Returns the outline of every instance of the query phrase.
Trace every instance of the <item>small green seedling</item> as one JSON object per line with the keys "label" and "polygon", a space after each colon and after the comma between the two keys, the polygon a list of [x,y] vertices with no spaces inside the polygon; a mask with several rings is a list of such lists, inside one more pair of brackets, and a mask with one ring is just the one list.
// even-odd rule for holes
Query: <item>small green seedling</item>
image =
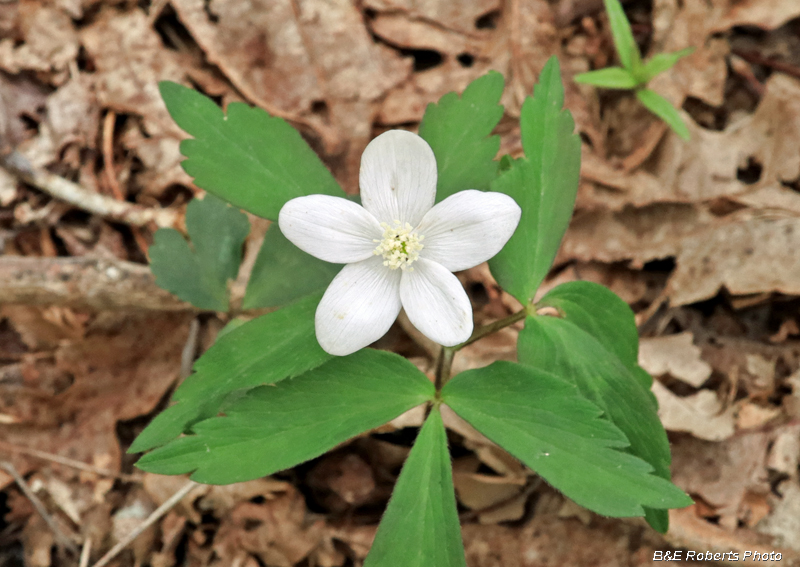
{"label": "small green seedling", "polygon": [[689,132],[678,112],[669,101],[645,86],[652,78],[674,66],[679,59],[693,52],[692,47],[671,53],[656,54],[644,64],[634,39],[630,25],[618,0],[604,0],[608,15],[614,41],[622,67],[611,67],[580,74],[573,79],[578,83],[589,84],[608,89],[634,90],[637,98],[642,104],[666,123],[683,139],[689,139]]}

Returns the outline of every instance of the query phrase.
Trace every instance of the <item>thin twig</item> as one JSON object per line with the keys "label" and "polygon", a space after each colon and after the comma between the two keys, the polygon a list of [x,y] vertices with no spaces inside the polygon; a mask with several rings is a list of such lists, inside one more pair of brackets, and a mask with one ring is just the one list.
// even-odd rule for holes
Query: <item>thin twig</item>
{"label": "thin twig", "polygon": [[116,117],[116,113],[112,110],[108,110],[103,122],[102,149],[104,164],[104,172],[106,180],[113,196],[120,201],[124,201],[124,195],[119,185],[115,172],[113,156],[113,140]]}
{"label": "thin twig", "polygon": [[107,477],[117,478],[126,482],[141,482],[141,479],[135,476],[123,473],[118,473],[114,471],[88,464],[84,462],[31,448],[24,447],[12,444],[4,441],[0,441],[0,450],[12,453],[22,454],[48,461],[54,462],[69,467]]}
{"label": "thin twig", "polygon": [[34,257],[2,256],[0,260],[0,304],[57,305],[96,310],[115,309],[126,309],[168,311],[191,311],[197,309],[155,285],[155,279],[148,266],[119,260],[73,257],[42,258]]}
{"label": "thin twig", "polygon": [[142,533],[162,517],[190,492],[190,491],[199,484],[193,481],[188,481],[185,485],[160,506],[144,521],[103,556],[100,560],[95,563],[93,567],[102,567],[106,565],[113,559]]}
{"label": "thin twig", "polygon": [[24,479],[10,462],[6,461],[0,461],[0,467],[8,472],[25,495],[53,532],[56,538],[64,547],[77,554],[79,550],[74,541],[61,531],[57,523],[49,513],[43,504],[27,484]]}
{"label": "thin twig", "polygon": [[57,198],[89,212],[134,226],[145,226],[152,222],[161,227],[174,227],[178,219],[177,211],[169,209],[148,208],[116,199],[90,191],[75,183],[42,169],[33,167],[26,157],[15,150],[5,154],[0,154],[0,166],[23,181]]}
{"label": "thin twig", "polygon": [[733,49],[732,53],[751,63],[766,66],[778,71],[800,79],[800,67],[779,60],[766,57],[754,51],[749,51],[738,49]]}
{"label": "thin twig", "polygon": [[84,541],[79,562],[79,567],[88,567],[89,563],[92,545],[92,539],[87,537]]}

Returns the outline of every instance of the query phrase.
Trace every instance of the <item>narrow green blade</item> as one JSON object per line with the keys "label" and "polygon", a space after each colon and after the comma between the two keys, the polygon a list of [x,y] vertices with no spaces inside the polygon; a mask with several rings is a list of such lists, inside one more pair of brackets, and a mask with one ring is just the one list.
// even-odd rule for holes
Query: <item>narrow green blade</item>
{"label": "narrow green blade", "polygon": [[575,82],[585,84],[590,84],[598,87],[612,89],[632,89],[639,85],[637,79],[627,70],[616,66],[597,70],[579,74],[574,77]]}
{"label": "narrow green blade", "polygon": [[399,477],[389,504],[380,524],[371,550],[364,563],[364,567],[466,567],[466,563],[457,512],[446,433],[437,407],[430,414],[420,432]]}
{"label": "narrow green blade", "polygon": [[630,24],[626,16],[619,0],[604,0],[605,7],[607,12],[615,45],[621,62],[623,66],[636,76],[641,68],[641,56],[637,45],[633,36]]}
{"label": "narrow green blade", "polygon": [[643,70],[643,74],[644,82],[647,82],[659,74],[669,69],[675,65],[679,59],[690,54],[695,50],[692,46],[679,51],[671,53],[659,53],[650,58],[645,64]]}
{"label": "narrow green blade", "polygon": [[668,101],[660,95],[649,89],[641,89],[636,91],[636,96],[643,105],[660,118],[677,134],[685,140],[690,140],[690,134],[677,109]]}
{"label": "narrow green blade", "polygon": [[318,456],[352,437],[381,425],[408,410],[433,398],[434,388],[429,379],[405,358],[389,352],[365,349],[346,357],[337,357],[320,367],[294,378],[252,390],[225,410],[225,416],[211,418],[193,425],[192,435],[179,438],[143,456],[137,463],[138,468],[160,474],[181,474],[192,472],[192,480],[210,484],[226,484],[258,478],[293,466]]}

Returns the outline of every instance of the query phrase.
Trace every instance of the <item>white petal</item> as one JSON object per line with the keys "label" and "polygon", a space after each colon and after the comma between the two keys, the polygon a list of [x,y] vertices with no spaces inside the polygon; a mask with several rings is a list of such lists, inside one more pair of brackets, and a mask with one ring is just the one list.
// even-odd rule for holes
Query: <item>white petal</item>
{"label": "white petal", "polygon": [[310,195],[289,200],[281,209],[279,215],[279,225],[282,232],[288,239],[302,250],[322,260],[333,263],[353,263],[370,258],[376,246],[375,239],[380,239],[383,231],[375,217],[362,207],[346,199],[324,195]]}
{"label": "white petal", "polygon": [[408,318],[417,329],[430,339],[444,346],[454,346],[469,339],[473,329],[472,308],[467,295],[457,278],[443,266],[435,262],[421,258],[413,264],[414,271],[408,270],[403,272],[400,287],[400,297]]}
{"label": "white petal", "polygon": [[334,279],[327,289],[316,311],[315,323],[317,339],[324,350],[333,355],[343,356],[354,352],[372,343],[384,335],[389,329],[399,313],[401,307],[399,293],[401,270],[392,270],[383,266],[381,257],[374,257],[367,260],[345,266]]}
{"label": "white petal", "polygon": [[468,269],[485,261],[496,255],[503,247],[513,234],[520,220],[521,210],[513,198],[501,193],[467,190],[452,195],[436,205],[426,214],[417,229],[418,234],[424,235],[423,247],[420,256],[436,262],[453,272]]}
{"label": "white petal", "polygon": [[399,130],[390,130],[371,141],[363,152],[360,171],[360,185],[362,205],[381,222],[393,223],[395,219],[416,226],[435,201],[437,174],[436,162],[432,149],[422,138],[410,132]]}

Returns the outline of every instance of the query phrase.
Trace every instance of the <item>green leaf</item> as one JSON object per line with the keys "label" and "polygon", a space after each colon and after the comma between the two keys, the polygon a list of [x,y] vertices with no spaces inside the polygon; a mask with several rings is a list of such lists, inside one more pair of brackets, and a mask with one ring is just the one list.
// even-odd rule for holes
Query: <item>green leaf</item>
{"label": "green leaf", "polygon": [[446,433],[437,407],[430,413],[417,438],[399,477],[386,511],[381,521],[371,550],[364,563],[364,567],[466,567],[465,558],[458,517]]}
{"label": "green leaf", "polygon": [[153,245],[149,249],[152,271],[156,278],[156,284],[198,308],[217,311],[228,311],[228,281],[236,278],[242,255],[242,245],[249,231],[249,221],[245,215],[208,193],[203,200],[195,199],[187,206],[186,221],[187,231],[191,240],[191,247],[177,230],[162,228],[155,233]]}
{"label": "green leaf", "polygon": [[552,373],[573,382],[585,397],[602,409],[607,417],[623,432],[630,442],[629,452],[652,465],[657,476],[666,479],[670,478],[670,455],[668,439],[657,414],[657,409],[650,392],[643,383],[621,360],[604,347],[602,343],[576,324],[567,319],[538,316],[528,317],[518,339],[518,358],[521,363]]}
{"label": "green leaf", "polygon": [[[639,339],[634,314],[628,305],[608,288],[592,282],[576,281],[559,285],[544,296],[537,305],[555,307],[565,320],[577,326],[597,340],[610,353],[616,356],[646,390],[653,409],[657,411],[658,407],[657,401],[651,390],[652,378],[638,363]],[[668,530],[668,514],[662,510],[646,509],[646,518],[653,527],[663,533]],[[669,479],[669,468],[658,471],[663,477]],[[669,459],[669,450],[667,446],[664,450]]]}
{"label": "green leaf", "polygon": [[503,288],[525,305],[529,302],[551,266],[571,217],[577,191],[580,171],[580,138],[574,131],[574,122],[568,109],[563,111],[564,91],[561,83],[558,60],[552,56],[541,73],[532,98],[527,98],[521,109],[521,132],[525,158],[515,160],[509,170],[492,182],[492,190],[508,194],[521,206],[522,214],[518,228],[501,252],[489,262],[492,273]]}
{"label": "green leaf", "polygon": [[607,351],[615,356],[627,367],[650,394],[651,401],[657,406],[656,400],[650,391],[652,384],[652,377],[638,365],[639,338],[634,313],[626,303],[613,292],[604,286],[592,282],[582,281],[574,281],[559,285],[546,294],[536,305],[541,307],[548,306],[556,308],[564,319],[585,331],[599,342]]}
{"label": "green leaf", "polygon": [[[365,349],[346,357],[337,357],[324,365],[292,379],[254,389],[225,409],[225,416],[211,418],[193,425],[193,435],[182,437],[142,457],[136,466],[144,470],[160,474],[181,474],[193,471],[192,480],[209,484],[226,484],[254,479],[283,470],[316,457],[354,436],[383,424],[404,412],[433,398],[434,388],[429,379],[405,358],[389,352]],[[283,356],[292,356],[287,350]]]}
{"label": "green leaf", "polygon": [[639,85],[637,79],[626,69],[618,67],[610,67],[602,69],[579,74],[574,77],[574,81],[578,83],[594,85],[598,87],[612,89],[633,89]]}
{"label": "green leaf", "polygon": [[457,192],[467,189],[487,190],[497,173],[498,165],[494,160],[500,146],[500,136],[489,136],[503,115],[503,107],[499,103],[504,87],[504,78],[499,72],[492,71],[470,83],[460,97],[455,93],[447,93],[436,103],[429,103],[419,129],[419,135],[426,140],[433,150],[437,161],[438,175],[437,202]]}
{"label": "green leaf", "polygon": [[575,386],[546,372],[509,362],[500,361],[486,367],[461,373],[446,385],[442,393],[443,401],[479,431],[524,462],[554,486],[579,504],[603,515],[621,517],[645,515],[643,506],[658,508],[684,507],[693,503],[689,497],[668,481],[652,474],[653,468],[643,460],[619,450],[628,444],[625,435],[609,421],[600,418],[601,410],[583,397]]}
{"label": "green leaf", "polygon": [[639,339],[634,314],[626,302],[609,289],[597,283],[585,281],[574,281],[562,284],[552,289],[537,303],[537,307],[549,306],[558,310],[564,319],[588,333],[596,339],[611,353],[618,357],[627,368],[637,364]]}
{"label": "green leaf", "polygon": [[262,110],[242,103],[228,104],[227,115],[210,99],[195,91],[178,84],[166,81],[159,83],[160,91],[168,110],[178,126],[194,138],[181,142],[181,152],[187,158],[182,164],[185,171],[194,178],[198,186],[235,205],[265,218],[276,220],[283,204],[292,198],[312,194],[324,194],[345,197],[344,193],[330,173],[296,130],[280,118],[272,117]]}
{"label": "green leaf", "polygon": [[671,53],[659,53],[650,58],[643,67],[643,82],[647,82],[659,74],[669,69],[675,65],[679,59],[690,54],[695,50],[692,46],[679,51]]}
{"label": "green leaf", "polygon": [[326,362],[332,357],[323,351],[316,340],[314,316],[321,294],[315,294],[279,310],[262,316],[235,328],[223,336],[195,363],[194,374],[188,377],[173,394],[173,403],[153,420],[134,442],[129,452],[141,452],[164,444],[184,433],[196,422],[217,415],[225,399],[233,392],[266,384],[272,384],[286,378],[299,375]]}
{"label": "green leaf", "polygon": [[604,0],[605,7],[608,15],[614,42],[616,48],[622,65],[636,76],[641,68],[641,56],[637,45],[633,36],[630,24],[626,16],[619,0]]}
{"label": "green leaf", "polygon": [[277,223],[273,223],[268,230],[255,262],[243,302],[243,309],[250,309],[280,306],[306,295],[325,289],[343,266],[322,261],[300,250],[283,235]]}
{"label": "green leaf", "polygon": [[667,100],[650,89],[641,89],[636,91],[636,96],[643,105],[660,118],[677,134],[685,140],[690,140],[690,134],[677,109]]}

